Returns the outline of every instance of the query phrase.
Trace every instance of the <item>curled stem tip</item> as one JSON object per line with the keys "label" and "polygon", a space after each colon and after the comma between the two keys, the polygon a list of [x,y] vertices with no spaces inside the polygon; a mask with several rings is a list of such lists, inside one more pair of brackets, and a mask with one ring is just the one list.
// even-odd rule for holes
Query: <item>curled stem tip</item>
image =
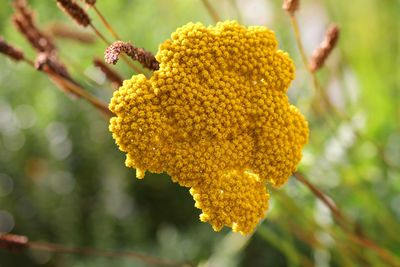
{"label": "curled stem tip", "polygon": [[105,61],[109,64],[115,64],[119,61],[119,56],[125,53],[134,60],[139,62],[143,67],[153,71],[159,70],[159,62],[155,58],[154,54],[151,53],[142,48],[138,48],[129,42],[116,41],[105,50]]}

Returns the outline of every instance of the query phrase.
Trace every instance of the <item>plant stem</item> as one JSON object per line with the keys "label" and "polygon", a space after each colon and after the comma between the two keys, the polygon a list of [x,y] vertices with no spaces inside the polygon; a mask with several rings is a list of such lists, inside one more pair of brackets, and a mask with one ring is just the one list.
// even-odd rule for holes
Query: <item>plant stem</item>
{"label": "plant stem", "polygon": [[242,22],[242,18],[240,10],[238,5],[236,1],[237,0],[231,0],[231,2],[235,10],[237,16],[237,20],[239,24],[240,23]]}
{"label": "plant stem", "polygon": [[[310,71],[308,64],[308,61],[301,39],[298,24],[296,19],[294,15],[292,14],[290,14],[292,26],[294,31],[297,44],[301,57],[306,69],[309,71]],[[313,75],[311,72],[310,73]]]}
{"label": "plant stem", "polygon": [[75,254],[83,255],[88,256],[99,256],[115,258],[121,258],[134,259],[148,264],[162,266],[191,266],[183,263],[169,261],[141,253],[135,252],[122,252],[118,251],[101,249],[85,248],[75,247],[58,244],[49,243],[33,242],[29,242],[29,249],[36,250],[54,252],[60,253]]}
{"label": "plant stem", "polygon": [[94,4],[92,7],[102,22],[110,32],[116,40],[121,40],[117,34],[105,18],[97,8]]}
{"label": "plant stem", "polygon": [[220,21],[220,19],[216,11],[213,6],[212,6],[208,0],[202,0],[202,2],[208,11],[210,15],[214,21],[216,23]]}
{"label": "plant stem", "polygon": [[[66,78],[60,75],[53,71],[49,68],[43,68],[43,70],[55,84],[59,87],[64,91],[64,88],[67,88],[71,92],[80,97],[81,97],[90,103],[99,111],[103,114],[106,120],[107,120],[114,115],[109,111],[107,104],[86,91],[86,90],[77,83]],[[30,66],[35,67],[33,61],[25,57],[22,59],[30,65]]]}
{"label": "plant stem", "polygon": [[341,212],[333,202],[333,201],[329,199],[317,188],[308,181],[304,176],[297,172],[292,175],[299,181],[310,189],[314,195],[322,201],[330,210],[342,229],[349,239],[355,243],[371,250],[377,254],[380,258],[384,260],[388,263],[394,266],[400,266],[400,260],[395,254],[383,247],[382,247],[364,236],[360,236],[353,233],[345,224],[345,220]]}
{"label": "plant stem", "polygon": [[[346,114],[335,107],[329,99],[319,82],[315,72],[311,71],[308,64],[308,60],[303,46],[301,38],[297,21],[293,13],[290,16],[293,29],[295,34],[297,45],[301,55],[302,60],[307,70],[311,75],[316,95],[320,94],[324,102],[328,107],[330,109],[344,121],[351,122],[351,118]],[[384,165],[389,166],[385,158],[383,149],[381,145],[370,139],[366,137],[358,130],[353,127],[354,132],[358,138],[365,141],[369,141],[374,144],[377,149],[378,149],[379,155]]]}
{"label": "plant stem", "polygon": [[85,90],[79,85],[61,76],[54,72],[50,69],[46,69],[45,72],[49,74],[49,77],[57,84],[61,84],[59,85],[64,86],[77,95],[88,101],[90,103],[96,108],[104,115],[107,120],[113,116],[111,112],[109,110],[107,104],[97,98]]}

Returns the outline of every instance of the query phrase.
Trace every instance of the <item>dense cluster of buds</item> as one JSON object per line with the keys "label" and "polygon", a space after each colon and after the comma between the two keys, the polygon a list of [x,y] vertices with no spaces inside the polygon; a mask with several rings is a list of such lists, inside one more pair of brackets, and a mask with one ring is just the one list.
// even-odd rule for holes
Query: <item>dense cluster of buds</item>
{"label": "dense cluster of buds", "polygon": [[182,186],[189,187],[198,208],[202,209],[201,220],[209,222],[216,231],[226,225],[243,234],[250,233],[267,211],[269,196],[263,183],[267,181],[279,188],[295,170],[302,156],[301,151],[308,139],[308,124],[295,106],[290,105],[286,93],[294,77],[294,66],[287,53],[277,50],[278,43],[273,32],[264,27],[258,26],[246,28],[233,21],[227,21],[207,28],[200,24],[189,23],[172,34],[172,39],[160,45],[156,58],[161,65],[149,81],[144,75],[137,75],[125,81],[120,89],[115,92],[109,107],[116,116],[111,119],[110,129],[121,150],[127,153],[126,166],[136,168],[138,178],[143,178],[146,170],[157,173],[166,172]]}

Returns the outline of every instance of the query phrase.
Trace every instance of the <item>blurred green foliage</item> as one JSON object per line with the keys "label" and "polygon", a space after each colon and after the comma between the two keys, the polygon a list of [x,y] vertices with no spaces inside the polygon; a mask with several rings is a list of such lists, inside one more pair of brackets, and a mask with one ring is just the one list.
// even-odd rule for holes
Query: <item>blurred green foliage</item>
{"label": "blurred green foliage", "polygon": [[[159,257],[190,262],[204,266],[359,266],[387,266],[374,253],[348,241],[328,210],[309,190],[293,178],[278,191],[272,191],[271,206],[267,217],[252,236],[243,237],[225,228],[216,234],[208,224],[199,222],[200,211],[193,206],[194,202],[186,189],[172,183],[167,174],[157,175],[148,172],[144,180],[136,180],[134,170],[124,167],[124,154],[118,150],[108,131],[107,122],[86,102],[69,98],[44,76],[23,62],[17,64],[1,55],[0,60],[0,231],[26,235],[32,240],[53,242],[78,246],[142,251]],[[318,75],[328,95],[336,107],[351,118],[345,122],[332,112],[315,113],[311,107],[314,95],[311,79],[301,62],[288,15],[281,10],[281,1],[263,0],[211,1],[223,19],[240,19],[244,25],[259,24],[274,30],[280,43],[279,48],[289,52],[295,63],[297,76],[289,91],[290,102],[297,105],[308,119],[311,133],[300,168],[307,178],[334,199],[340,208],[359,225],[358,231],[400,256],[400,15],[400,2],[391,0],[349,1],[341,0],[302,0],[298,18],[306,50],[309,55],[322,39],[324,31],[332,21],[341,26],[340,42],[324,68]],[[201,1],[169,0],[121,0],[117,1],[98,1],[97,6],[124,40],[156,52],[159,43],[164,42],[176,28],[190,21],[212,24],[211,19]],[[102,57],[106,46],[99,41],[91,45],[60,39],[57,43],[62,61],[66,63],[72,76],[98,97],[108,101],[112,93],[111,87],[92,64],[93,56]],[[147,266],[137,261],[33,252],[14,254],[0,251],[0,266]],[[11,1],[6,1],[0,10],[0,34],[9,42],[23,49],[27,57],[33,59],[35,52],[11,25],[10,18],[12,14]],[[74,27],[72,21],[57,8],[55,1],[32,0],[28,2],[36,11],[38,24],[45,29],[54,21],[62,21]],[[134,74],[122,61],[116,68],[126,78]],[[107,32],[92,10],[87,10],[101,32]]]}

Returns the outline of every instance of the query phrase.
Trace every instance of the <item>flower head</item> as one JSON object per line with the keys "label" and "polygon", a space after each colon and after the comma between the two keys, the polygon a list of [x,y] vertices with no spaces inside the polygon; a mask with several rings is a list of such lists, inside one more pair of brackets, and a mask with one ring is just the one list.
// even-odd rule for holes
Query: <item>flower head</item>
{"label": "flower head", "polygon": [[144,75],[136,75],[124,82],[122,87],[115,93],[108,108],[117,116],[111,119],[110,129],[120,149],[127,153],[126,165],[137,169],[137,178],[143,178],[146,170],[157,173],[166,171],[174,181],[189,188],[198,208],[202,209],[201,220],[208,221],[216,231],[226,225],[243,234],[249,234],[265,214],[269,198],[263,182],[267,181],[278,187],[285,183],[291,174],[295,171],[302,156],[301,151],[308,139],[308,124],[295,106],[290,105],[286,93],[294,77],[294,66],[288,54],[276,49],[278,44],[273,32],[264,27],[258,26],[246,28],[233,21],[227,21],[207,28],[201,24],[190,23],[178,29],[167,41],[160,45],[156,58],[160,64],[159,69],[149,81]]}

